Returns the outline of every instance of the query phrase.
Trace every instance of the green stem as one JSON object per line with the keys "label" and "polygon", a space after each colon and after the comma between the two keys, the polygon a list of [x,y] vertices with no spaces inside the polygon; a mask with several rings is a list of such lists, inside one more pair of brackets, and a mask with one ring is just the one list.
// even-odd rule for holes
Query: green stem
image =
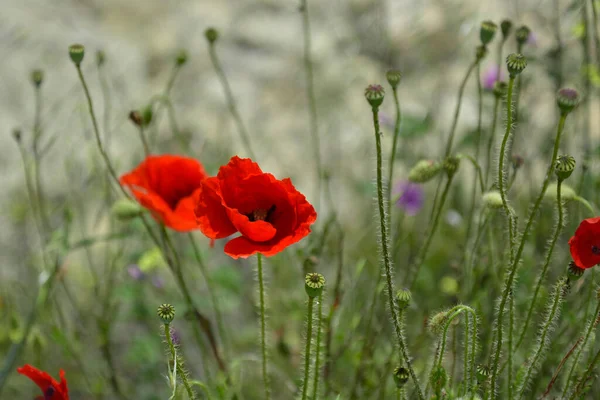
{"label": "green stem", "polygon": [[313,390],[311,400],[317,400],[319,391],[320,363],[321,344],[322,330],[322,314],[323,294],[321,293],[318,298],[317,325],[316,349],[315,354],[315,361],[313,383]]}
{"label": "green stem", "polygon": [[519,398],[521,400],[529,387],[529,381],[533,373],[536,368],[542,354],[547,346],[547,337],[550,333],[552,325],[555,323],[559,313],[564,291],[566,280],[561,279],[557,285],[555,286],[553,300],[546,317],[546,319],[542,328],[540,337],[537,341],[538,345],[531,361],[528,366],[520,388]]}
{"label": "green stem", "polygon": [[306,400],[307,398],[309,381],[310,371],[310,367],[311,355],[310,351],[312,339],[312,331],[313,309],[314,298],[309,296],[307,311],[307,324],[306,341],[304,359],[305,357],[304,368],[304,375],[302,395],[302,400]]}
{"label": "green stem", "polygon": [[508,342],[507,371],[508,399],[512,399],[513,381],[512,382],[513,374],[513,345],[514,323],[514,294],[511,293],[509,299],[509,321]]}
{"label": "green stem", "polygon": [[260,335],[262,358],[262,368],[263,380],[265,395],[265,400],[269,400],[271,396],[270,391],[270,381],[268,373],[268,362],[266,340],[266,329],[265,306],[265,294],[263,277],[262,256],[259,252],[257,255],[257,263],[259,287],[259,297],[260,319]]}
{"label": "green stem", "polygon": [[41,125],[41,97],[40,86],[35,86],[35,109],[33,133],[33,146],[34,166],[35,200],[37,201],[40,220],[41,224],[44,229],[44,238],[51,230],[50,225],[45,207],[43,188],[41,181],[41,171],[40,167],[41,159],[39,152],[39,140],[42,134]]}
{"label": "green stem", "polygon": [[228,81],[217,56],[215,46],[212,42],[209,45],[209,53],[211,61],[220,81],[224,91],[229,110],[233,118],[245,149],[248,154],[252,159],[256,160],[256,157],[252,149],[248,132],[237,109],[237,106]]}
{"label": "green stem", "polygon": [[485,187],[488,188],[488,183],[492,162],[492,151],[497,123],[498,112],[500,101],[499,97],[496,96],[494,102],[493,111],[493,115],[492,124],[490,129],[490,133],[487,145],[487,164],[485,176]]}
{"label": "green stem", "polygon": [[190,399],[193,400],[195,399],[195,396],[188,381],[187,376],[181,365],[178,355],[176,353],[174,344],[173,344],[170,332],[169,324],[164,324],[164,332],[172,358],[177,365],[177,371],[182,381]]}
{"label": "green stem", "polygon": [[143,124],[140,124],[139,127],[139,135],[143,145],[144,153],[144,154],[146,158],[150,155],[150,151],[149,147],[144,130]]}
{"label": "green stem", "polygon": [[318,129],[317,108],[314,87],[313,66],[311,56],[311,42],[310,25],[308,4],[308,0],[301,0],[301,6],[304,46],[304,65],[306,76],[306,84],[308,107],[309,114],[310,128],[314,150],[314,154],[317,171],[317,179],[316,208],[319,209],[322,181],[324,176],[321,155],[321,149]]}
{"label": "green stem", "polygon": [[575,400],[588,381],[590,377],[593,373],[596,366],[600,360],[600,351],[599,349],[594,358],[588,367],[584,374],[579,381],[575,389],[570,398],[570,400]]}
{"label": "green stem", "polygon": [[561,194],[562,179],[558,179],[557,186],[557,192],[556,196],[558,215],[558,221],[548,249],[546,255],[542,271],[538,279],[534,292],[522,330],[516,346],[515,351],[519,348],[524,338],[534,310],[537,298],[543,282],[545,279],[552,256],[554,248],[556,244],[564,223],[564,217]]}
{"label": "green stem", "polygon": [[395,123],[393,140],[390,158],[389,159],[387,187],[388,187],[387,196],[387,210],[389,222],[388,222],[391,227],[391,199],[393,184],[393,179],[394,167],[397,150],[397,145],[400,134],[401,118],[401,112],[400,105],[396,85],[396,87],[392,87],[396,111],[396,119]]}
{"label": "green stem", "polygon": [[398,347],[406,364],[417,391],[418,399],[425,400],[410,360],[398,319],[393,279],[393,272],[389,255],[385,207],[382,172],[382,159],[381,136],[378,115],[378,108],[373,106],[372,111],[376,144],[377,166],[377,189],[378,205],[381,234],[381,243],[384,273],[385,274],[388,300],[388,308],[391,314],[392,322],[394,326]]}

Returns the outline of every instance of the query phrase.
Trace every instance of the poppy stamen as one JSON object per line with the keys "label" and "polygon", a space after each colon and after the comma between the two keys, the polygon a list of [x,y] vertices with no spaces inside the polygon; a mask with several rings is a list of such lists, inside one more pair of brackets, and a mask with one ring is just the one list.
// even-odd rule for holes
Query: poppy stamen
{"label": "poppy stamen", "polygon": [[264,221],[269,222],[271,216],[276,207],[277,206],[273,205],[268,210],[264,209],[257,209],[248,215],[247,215],[249,219],[251,222],[260,221]]}
{"label": "poppy stamen", "polygon": [[592,248],[592,253],[595,255],[600,255],[600,247],[599,247],[595,245],[593,245]]}
{"label": "poppy stamen", "polygon": [[55,389],[51,386],[47,388],[44,394],[44,399],[46,400],[50,400],[53,396],[55,393]]}

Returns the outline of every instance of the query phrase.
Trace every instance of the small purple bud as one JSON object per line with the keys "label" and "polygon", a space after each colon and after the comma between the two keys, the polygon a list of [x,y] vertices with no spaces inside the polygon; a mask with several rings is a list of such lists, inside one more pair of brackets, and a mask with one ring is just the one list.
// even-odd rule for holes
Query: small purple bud
{"label": "small purple bud", "polygon": [[500,77],[500,81],[506,80],[506,75],[503,70],[499,70],[498,65],[490,65],[485,71],[482,78],[482,84],[485,90],[493,90],[495,84],[498,79],[498,75]]}
{"label": "small purple bud", "polygon": [[406,181],[401,181],[396,186],[394,190],[394,194],[400,194],[400,196],[396,202],[396,205],[400,208],[404,210],[407,215],[412,216],[417,214],[423,206],[424,202],[424,191],[421,185]]}
{"label": "small purple bud", "polygon": [[145,277],[138,264],[133,264],[127,267],[127,271],[130,277],[135,280],[139,281],[143,279]]}
{"label": "small purple bud", "polygon": [[172,326],[170,326],[170,333],[171,339],[174,345],[180,345],[181,339],[178,331]]}
{"label": "small purple bud", "polygon": [[154,275],[153,277],[152,275],[151,281],[154,287],[155,287],[158,289],[162,289],[164,286],[164,280],[158,275]]}

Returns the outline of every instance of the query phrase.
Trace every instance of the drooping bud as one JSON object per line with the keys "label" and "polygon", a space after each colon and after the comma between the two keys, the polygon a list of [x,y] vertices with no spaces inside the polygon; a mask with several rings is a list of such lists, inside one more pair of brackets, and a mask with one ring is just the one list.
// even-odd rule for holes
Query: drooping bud
{"label": "drooping bud", "polygon": [[513,25],[512,21],[506,19],[502,21],[500,25],[503,38],[503,40],[506,40],[508,36],[509,36],[512,29]]}
{"label": "drooping bud", "polygon": [[557,104],[561,111],[563,115],[567,115],[569,113],[579,104],[580,98],[579,94],[576,89],[568,88],[561,88],[557,93]]}
{"label": "drooping bud", "polygon": [[515,53],[511,53],[513,54],[508,55],[506,59],[506,63],[509,74],[511,78],[514,78],[525,69],[527,65],[527,61],[525,57],[521,54]]}
{"label": "drooping bud", "polygon": [[85,48],[83,45],[79,44],[74,44],[69,47],[69,55],[72,61],[76,66],[80,65],[84,57],[85,53]]}
{"label": "drooping bud", "polygon": [[447,380],[447,375],[446,370],[441,366],[437,366],[432,372],[430,378],[430,382],[433,388],[436,392],[441,390],[446,384]]}
{"label": "drooping bud", "polygon": [[559,180],[565,180],[571,175],[575,168],[576,164],[574,157],[567,155],[560,155],[557,159],[555,167],[555,172]]}
{"label": "drooping bud", "polygon": [[188,56],[187,52],[184,50],[180,50],[177,55],[176,58],[176,63],[178,66],[182,66],[183,65],[187,62]]}
{"label": "drooping bud", "polygon": [[454,156],[449,156],[444,162],[444,168],[448,176],[448,177],[452,177],[457,171],[460,165],[460,157]]}
{"label": "drooping bud", "polygon": [[523,25],[516,30],[515,35],[518,44],[521,45],[525,44],[528,40],[531,33],[531,31],[527,26]]}
{"label": "drooping bud", "polygon": [[393,374],[394,379],[396,386],[398,389],[403,388],[406,383],[408,382],[409,376],[409,372],[405,367],[399,366],[394,369]]}
{"label": "drooping bud", "polygon": [[[571,201],[576,199],[577,195],[574,189],[566,184],[562,183],[561,186],[561,201],[566,202]],[[557,186],[556,182],[549,184],[545,193],[545,199],[549,201],[556,201]]]}
{"label": "drooping bud", "polygon": [[480,61],[486,56],[488,51],[486,46],[485,45],[481,45],[476,47],[476,58],[479,62]]}
{"label": "drooping bud", "polygon": [[143,122],[144,122],[143,119],[142,115],[139,111],[135,110],[132,110],[129,114],[129,118],[137,127],[142,126]]}
{"label": "drooping bud", "polygon": [[175,315],[175,311],[174,307],[170,304],[163,304],[158,307],[157,313],[159,317],[165,325],[166,325],[170,324],[173,320]]}
{"label": "drooping bud", "polygon": [[447,311],[443,311],[436,314],[429,319],[428,326],[430,330],[432,333],[437,335],[441,333],[442,331],[447,318]]}
{"label": "drooping bud", "polygon": [[396,297],[398,302],[398,306],[400,309],[404,309],[408,307],[409,306],[412,299],[412,297],[411,293],[409,289],[403,289],[398,291],[397,290]]}
{"label": "drooping bud", "polygon": [[125,221],[139,217],[143,213],[144,209],[136,202],[125,198],[123,198],[116,201],[111,208],[111,212],[118,220]]}
{"label": "drooping bud", "polygon": [[36,69],[32,71],[31,76],[31,80],[34,85],[39,88],[41,85],[43,81],[44,75],[43,71],[39,69]]}
{"label": "drooping bud", "polygon": [[381,105],[383,101],[385,96],[385,92],[384,88],[380,85],[376,84],[370,84],[365,90],[364,94],[366,99],[373,109],[377,109]]}
{"label": "drooping bud", "polygon": [[484,193],[482,198],[483,202],[484,205],[489,208],[494,209],[502,208],[503,204],[500,192],[496,191],[489,191],[491,192]]}
{"label": "drooping bud", "polygon": [[497,98],[501,98],[505,96],[507,91],[507,83],[503,81],[497,81],[494,83],[493,92],[495,97]]}
{"label": "drooping bud", "polygon": [[498,27],[497,26],[494,22],[487,20],[489,21],[484,21],[481,23],[480,30],[480,37],[481,43],[485,46],[490,42],[492,41],[494,37]]}
{"label": "drooping bud", "polygon": [[106,58],[105,52],[101,50],[98,50],[96,53],[96,62],[98,67],[100,67],[104,65]]}
{"label": "drooping bud", "polygon": [[568,277],[570,281],[575,281],[582,277],[585,271],[585,269],[581,268],[580,267],[576,265],[574,261],[571,261],[568,266],[567,273],[568,271]]}
{"label": "drooping bud", "polygon": [[442,167],[441,163],[430,160],[421,160],[409,171],[408,180],[414,183],[424,183],[429,181],[435,177],[441,171]]}
{"label": "drooping bud", "polygon": [[395,90],[399,84],[401,80],[401,72],[398,70],[388,70],[386,74],[386,78],[391,87]]}
{"label": "drooping bud", "polygon": [[209,43],[212,44],[216,42],[219,36],[218,31],[214,28],[211,27],[205,30],[205,36]]}
{"label": "drooping bud", "polygon": [[22,139],[22,132],[20,129],[16,128],[12,130],[12,135],[14,139],[17,143],[20,143]]}
{"label": "drooping bud", "polygon": [[318,273],[308,273],[305,277],[305,290],[308,296],[312,298],[318,297],[323,291],[325,284],[325,280],[324,276]]}

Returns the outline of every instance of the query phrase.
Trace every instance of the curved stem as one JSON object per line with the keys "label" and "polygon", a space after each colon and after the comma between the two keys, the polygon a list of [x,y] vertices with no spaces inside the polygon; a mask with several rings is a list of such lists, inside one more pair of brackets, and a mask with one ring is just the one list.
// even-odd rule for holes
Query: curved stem
{"label": "curved stem", "polygon": [[262,359],[262,367],[263,381],[266,400],[270,400],[270,382],[268,372],[268,362],[266,342],[266,329],[265,306],[265,295],[262,262],[262,255],[258,252],[257,257],[258,280],[259,284],[259,297],[260,319],[260,335]]}
{"label": "curved stem", "polygon": [[321,293],[318,299],[317,324],[317,330],[315,360],[313,384],[312,400],[317,400],[319,391],[318,389],[319,385],[320,367],[321,340],[322,334],[322,315],[323,293]]}
{"label": "curved stem", "polygon": [[387,187],[388,185],[387,198],[387,210],[390,227],[391,227],[391,198],[393,186],[393,180],[394,166],[396,155],[401,123],[401,112],[397,90],[397,86],[392,88],[393,89],[393,93],[396,111],[396,119],[395,123],[393,140],[390,158],[389,159],[388,174]]}
{"label": "curved stem", "polygon": [[188,381],[187,376],[181,365],[180,359],[177,353],[176,353],[174,344],[173,344],[170,332],[169,324],[164,324],[164,334],[167,341],[170,352],[172,358],[176,364],[177,371],[181,379],[188,394],[189,399],[194,400],[195,396],[193,391]]}
{"label": "curved stem", "polygon": [[312,339],[312,331],[313,309],[314,298],[310,296],[308,300],[307,315],[307,326],[305,351],[304,374],[302,394],[302,400],[307,400],[309,378],[310,374],[310,367],[311,355],[310,351]]}
{"label": "curved stem", "polygon": [[423,394],[410,360],[398,319],[393,279],[393,273],[388,246],[387,228],[385,212],[382,170],[382,163],[381,134],[379,126],[378,112],[378,108],[373,107],[372,111],[376,144],[377,166],[377,190],[379,217],[380,221],[382,258],[387,290],[388,305],[395,331],[397,343],[402,356],[406,364],[417,391],[418,399],[424,400]]}
{"label": "curved stem", "polygon": [[592,374],[596,366],[600,360],[600,351],[599,349],[594,358],[581,378],[570,398],[570,400],[575,400]]}

